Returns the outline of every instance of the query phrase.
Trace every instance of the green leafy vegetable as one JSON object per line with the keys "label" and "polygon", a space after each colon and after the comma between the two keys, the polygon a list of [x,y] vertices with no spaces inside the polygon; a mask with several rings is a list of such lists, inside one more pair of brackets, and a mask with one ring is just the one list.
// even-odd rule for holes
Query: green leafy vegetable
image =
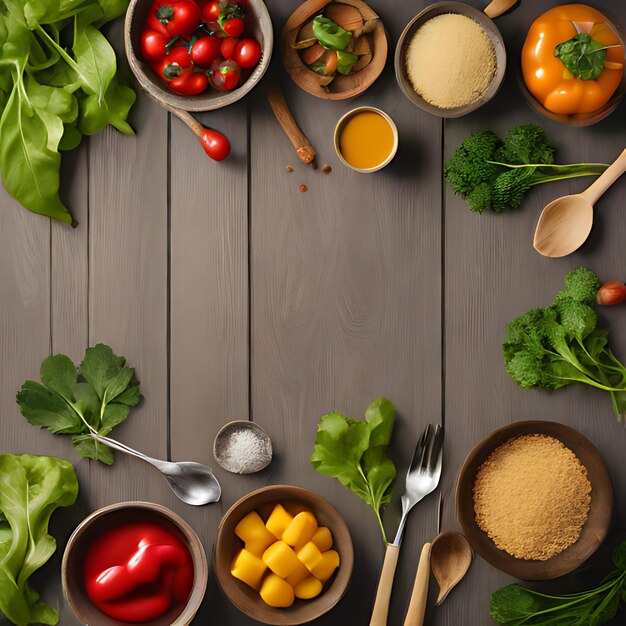
{"label": "green leafy vegetable", "polygon": [[73,505],[78,495],[78,482],[71,464],[63,460],[51,457],[23,455],[19,456],[4,454],[0,456],[0,536],[0,613],[18,626],[33,624],[55,625],[60,620],[57,612],[40,600],[38,594],[29,583],[30,576],[47,562],[56,549],[56,541],[48,533],[48,524],[53,511],[60,506],[67,507]]}
{"label": "green leafy vegetable", "polygon": [[480,213],[490,208],[497,213],[520,206],[528,190],[534,185],[563,179],[601,174],[608,166],[604,164],[580,164],[560,165],[554,164],[554,150],[542,128],[532,124],[518,126],[510,131],[503,141],[491,131],[487,130],[475,132],[469,135],[444,164],[444,176],[455,192],[465,197],[471,210]]}
{"label": "green leafy vegetable", "polygon": [[560,59],[570,73],[575,78],[583,80],[594,80],[598,79],[604,70],[607,54],[607,47],[593,39],[589,33],[580,32],[570,39],[557,45],[554,51],[554,56]]}
{"label": "green leafy vegetable", "polygon": [[331,20],[321,15],[314,17],[313,26],[313,34],[322,46],[330,50],[341,51],[345,50],[352,38],[352,33],[346,30]]}
{"label": "green leafy vegetable", "polygon": [[344,51],[337,51],[337,56],[338,60],[337,65],[337,72],[345,75],[349,74],[352,69],[353,65],[359,60],[359,55]]}
{"label": "green leafy vegetable", "polygon": [[317,471],[327,476],[335,478],[374,509],[385,543],[386,536],[381,517],[381,509],[391,501],[396,473],[395,466],[386,453],[387,447],[391,439],[395,417],[395,409],[389,400],[382,398],[373,402],[367,409],[364,421],[347,418],[338,413],[332,413],[322,417],[318,425],[316,440],[311,461]]}
{"label": "green leafy vegetable", "polygon": [[626,368],[613,354],[608,345],[607,332],[596,331],[597,317],[594,307],[600,282],[594,273],[584,268],[579,268],[567,274],[565,281],[565,289],[557,294],[555,301],[549,307],[532,309],[507,325],[503,353],[507,371],[520,386],[526,389],[536,387],[548,389],[557,389],[573,383],[582,383],[610,392],[614,409],[618,419],[626,413]]}
{"label": "green leafy vegetable", "polygon": [[87,349],[83,360],[78,369],[68,357],[62,354],[50,356],[43,361],[40,371],[41,383],[29,380],[23,384],[17,396],[17,401],[24,416],[30,423],[47,429],[52,433],[71,436],[73,445],[81,456],[97,460],[109,465],[114,462],[112,449],[91,437],[90,426],[101,435],[106,435],[117,425],[127,418],[131,408],[140,402],[139,384],[136,379],[134,369],[125,366],[125,359],[114,354],[110,348],[102,343]]}
{"label": "green leafy vegetable", "polygon": [[135,99],[135,91],[117,82],[115,53],[99,29],[104,23],[125,13],[129,0],[4,0],[0,5],[0,169],[5,189],[28,210],[76,226],[76,222],[59,197],[61,155],[58,151],[77,148],[83,135],[93,134],[110,124],[125,134],[134,134],[126,119]]}
{"label": "green leafy vegetable", "polygon": [[596,588],[580,593],[565,595],[549,595],[515,584],[508,585],[498,590],[492,596],[490,614],[496,622],[510,626],[532,626],[536,625],[569,626],[596,626],[610,621],[617,615],[622,601],[626,600],[626,542],[622,542],[613,553],[613,562],[615,569]]}

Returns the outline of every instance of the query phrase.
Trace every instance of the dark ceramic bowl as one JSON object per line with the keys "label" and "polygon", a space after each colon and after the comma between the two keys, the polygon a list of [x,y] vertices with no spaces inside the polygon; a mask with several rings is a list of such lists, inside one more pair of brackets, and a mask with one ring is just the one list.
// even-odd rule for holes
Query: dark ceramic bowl
{"label": "dark ceramic bowl", "polygon": [[86,518],[76,529],[69,540],[63,556],[62,567],[62,583],[66,598],[74,614],[80,623],[95,626],[128,626],[128,622],[113,619],[100,611],[90,600],[85,590],[83,582],[83,568],[87,551],[95,538],[104,532],[120,524],[144,521],[156,522],[181,539],[187,546],[192,557],[194,568],[194,582],[191,593],[186,605],[181,612],[178,606],[145,626],[189,626],[199,608],[204,596],[208,580],[208,567],[206,555],[198,536],[186,522],[172,511],[160,505],[146,502],[124,502],[105,507],[96,511]]}

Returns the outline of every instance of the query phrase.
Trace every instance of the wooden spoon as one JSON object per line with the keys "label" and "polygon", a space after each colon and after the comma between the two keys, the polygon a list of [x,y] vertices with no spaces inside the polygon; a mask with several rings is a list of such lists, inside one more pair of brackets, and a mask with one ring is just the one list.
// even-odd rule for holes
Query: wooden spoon
{"label": "wooden spoon", "polygon": [[499,16],[503,14],[516,4],[519,0],[492,0],[490,4],[483,10],[485,14],[492,19]]}
{"label": "wooden spoon", "polygon": [[533,246],[542,255],[553,258],[563,257],[570,254],[579,248],[587,239],[591,231],[593,220],[593,208],[595,203],[612,184],[626,171],[626,149],[615,161],[594,183],[581,193],[562,197],[551,202],[544,208],[537,224]]}
{"label": "wooden spoon", "polygon": [[473,552],[466,539],[460,532],[445,532],[438,535],[432,544],[426,543],[422,549],[412,593],[404,624],[404,626],[423,626],[428,595],[429,577],[429,563],[440,588],[436,603],[437,607],[444,601],[450,592],[462,579],[470,567],[473,557]]}

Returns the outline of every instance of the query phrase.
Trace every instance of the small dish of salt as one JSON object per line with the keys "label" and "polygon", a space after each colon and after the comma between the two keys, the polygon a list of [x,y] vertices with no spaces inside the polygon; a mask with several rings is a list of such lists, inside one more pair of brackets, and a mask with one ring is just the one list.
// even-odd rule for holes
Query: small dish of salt
{"label": "small dish of salt", "polygon": [[238,420],[229,423],[222,427],[216,436],[214,444],[214,456],[217,463],[224,469],[232,473],[241,474],[250,474],[258,472],[267,467],[272,459],[272,444],[270,438],[260,426],[253,422]]}

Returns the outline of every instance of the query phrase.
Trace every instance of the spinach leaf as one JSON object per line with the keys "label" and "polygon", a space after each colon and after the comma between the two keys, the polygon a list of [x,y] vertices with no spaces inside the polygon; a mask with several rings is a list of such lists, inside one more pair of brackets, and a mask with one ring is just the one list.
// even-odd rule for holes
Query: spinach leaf
{"label": "spinach leaf", "polygon": [[382,398],[372,403],[367,409],[365,421],[349,419],[338,413],[332,413],[322,417],[319,423],[311,462],[317,471],[327,476],[335,478],[373,508],[385,542],[386,537],[380,514],[381,508],[391,501],[396,473],[395,466],[386,453],[387,447],[391,439],[395,417],[395,409],[389,400]]}
{"label": "spinach leaf", "polygon": [[570,73],[575,78],[583,80],[594,80],[598,79],[604,70],[607,55],[606,51],[607,47],[592,38],[589,33],[580,32],[570,39],[557,45],[554,51],[554,56],[560,59]]}
{"label": "spinach leaf", "polygon": [[39,426],[57,434],[71,435],[73,445],[81,456],[97,460],[109,465],[114,461],[112,450],[94,439],[90,433],[90,427],[102,435],[107,435],[116,426],[128,417],[131,407],[137,405],[141,398],[134,370],[126,366],[125,358],[115,355],[110,348],[102,343],[87,349],[79,368],[65,355],[53,355],[43,361],[40,371],[41,383],[26,380],[17,395],[17,401],[24,416],[31,424]]}
{"label": "spinach leaf", "polygon": [[314,19],[312,28],[314,36],[323,47],[332,50],[339,51],[343,51],[351,41],[352,37],[352,33],[346,30],[331,20],[321,15],[317,15]]}
{"label": "spinach leaf", "polygon": [[78,492],[78,483],[72,465],[62,459],[25,455],[17,456],[5,454],[0,456],[0,478],[3,488],[0,493],[0,612],[18,626],[33,624],[54,625],[58,623],[58,615],[55,610],[39,600],[39,596],[29,584],[29,577],[47,562],[56,549],[56,541],[48,533],[49,519],[56,508],[70,506],[75,502]]}

